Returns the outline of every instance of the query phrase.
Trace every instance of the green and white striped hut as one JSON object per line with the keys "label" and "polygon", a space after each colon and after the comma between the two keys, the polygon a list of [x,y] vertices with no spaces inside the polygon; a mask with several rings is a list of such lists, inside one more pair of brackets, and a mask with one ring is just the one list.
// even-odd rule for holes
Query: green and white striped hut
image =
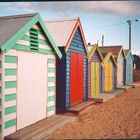
{"label": "green and white striped hut", "polygon": [[48,31],[46,26],[39,15],[40,14],[34,13],[36,14],[30,14],[11,16],[0,17],[0,81],[0,135],[1,139],[10,134],[14,132],[38,121],[51,115],[55,114],[55,83],[56,79],[55,72],[56,71],[55,64],[57,57],[61,58],[62,55],[56,45]]}

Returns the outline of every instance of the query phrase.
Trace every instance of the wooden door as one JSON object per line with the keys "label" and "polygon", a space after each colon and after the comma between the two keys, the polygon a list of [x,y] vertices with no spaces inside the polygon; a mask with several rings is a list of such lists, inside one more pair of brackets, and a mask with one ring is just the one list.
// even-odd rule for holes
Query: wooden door
{"label": "wooden door", "polygon": [[106,62],[108,63],[105,63],[104,67],[105,71],[104,76],[105,77],[104,80],[105,88],[105,92],[111,91],[113,86],[112,85],[113,80],[112,82],[113,78],[113,70],[112,72],[113,68],[112,63],[110,62]]}
{"label": "wooden door", "polygon": [[112,89],[113,75],[113,71],[112,73],[113,67],[111,62],[109,62],[108,65],[108,91],[111,91]]}
{"label": "wooden door", "polygon": [[78,89],[78,97],[77,101],[82,101],[84,93],[84,59],[83,54],[79,53],[77,55],[77,61],[78,65],[77,63],[77,69],[78,83],[77,87]]}
{"label": "wooden door", "polygon": [[117,85],[119,86],[123,85],[123,63],[121,62],[118,63],[117,74]]}
{"label": "wooden door", "polygon": [[84,57],[82,53],[72,52],[70,54],[70,107],[72,107],[79,103],[83,100],[84,92]]}
{"label": "wooden door", "polygon": [[130,63],[128,64],[128,68],[127,72],[128,70],[128,75],[125,76],[128,76],[128,81],[127,82],[128,84],[132,84],[132,75],[133,77],[132,72],[132,67]]}
{"label": "wooden door", "polygon": [[105,63],[104,66],[104,84],[105,92],[107,92],[109,88],[108,86],[110,85],[108,83],[109,79],[108,81],[109,76],[108,65],[108,63]]}
{"label": "wooden door", "polygon": [[93,97],[99,95],[99,63],[97,62],[91,62],[91,96]]}
{"label": "wooden door", "polygon": [[17,92],[17,130],[21,129],[42,119],[46,117],[47,113],[47,56],[41,54],[29,53],[22,52],[18,52],[18,67]]}

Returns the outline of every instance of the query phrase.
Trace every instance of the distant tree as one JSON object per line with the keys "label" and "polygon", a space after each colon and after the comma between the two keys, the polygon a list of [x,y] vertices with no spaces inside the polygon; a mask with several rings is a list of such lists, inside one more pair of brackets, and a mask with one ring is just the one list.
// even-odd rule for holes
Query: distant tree
{"label": "distant tree", "polygon": [[138,55],[133,55],[134,59],[133,67],[134,65],[135,63],[136,65],[136,69],[140,69],[140,56]]}

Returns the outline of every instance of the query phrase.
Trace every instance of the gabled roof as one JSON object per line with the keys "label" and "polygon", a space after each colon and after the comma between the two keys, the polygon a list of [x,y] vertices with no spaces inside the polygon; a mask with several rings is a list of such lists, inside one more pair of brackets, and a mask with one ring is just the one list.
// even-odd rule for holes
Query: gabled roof
{"label": "gabled roof", "polygon": [[68,19],[54,20],[50,20],[45,22],[47,27],[48,27],[49,31],[53,37],[56,42],[56,43],[58,46],[59,47],[64,47],[65,52],[67,52],[67,50],[77,29],[79,27],[83,41],[86,52],[88,53],[88,48],[87,50],[86,42],[82,27],[80,20],[80,18],[75,18],[77,19]]}
{"label": "gabled roof", "polygon": [[112,59],[114,64],[117,68],[117,64],[112,53],[110,52],[109,52],[105,54],[104,52],[103,56],[104,55],[103,63],[106,63],[111,57]]}
{"label": "gabled roof", "polygon": [[8,16],[0,17],[0,48],[1,50],[6,52],[13,47],[14,44],[34,25],[39,22],[40,26],[49,40],[50,42],[50,43],[59,57],[60,59],[62,56],[61,52],[60,52],[51,36],[46,27],[44,22],[42,20],[39,14],[37,13],[33,13],[35,14],[16,15],[12,16]]}
{"label": "gabled roof", "polygon": [[124,51],[122,46],[102,46],[104,47],[99,47],[99,49],[102,54],[105,53],[111,52],[113,54],[114,58],[118,58],[118,57],[122,51],[125,58],[125,56]]}
{"label": "gabled roof", "polygon": [[134,58],[131,51],[128,49],[124,49],[125,57],[127,58],[130,54],[132,58],[133,61],[134,59]]}
{"label": "gabled roof", "polygon": [[101,59],[103,62],[103,58],[101,53],[97,44],[93,44],[95,45],[88,45],[88,46],[93,48],[91,50],[88,54],[88,62],[92,57],[93,55],[96,51],[97,49],[97,53],[98,52]]}

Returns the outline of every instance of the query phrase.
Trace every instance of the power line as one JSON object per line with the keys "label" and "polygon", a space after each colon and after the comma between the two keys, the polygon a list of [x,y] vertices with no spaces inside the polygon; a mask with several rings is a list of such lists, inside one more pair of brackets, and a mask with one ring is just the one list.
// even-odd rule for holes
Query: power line
{"label": "power line", "polygon": [[124,23],[113,24],[107,25],[97,26],[93,28],[99,28],[110,27],[117,26],[125,24],[128,24],[126,23],[122,22]]}
{"label": "power line", "polygon": [[[98,29],[111,27],[118,26],[125,24],[128,24],[125,22],[116,24],[103,25],[99,26],[95,26],[94,25],[94,29]],[[87,26],[86,28],[91,28],[91,27]],[[93,28],[93,27],[92,27],[92,28]]]}

